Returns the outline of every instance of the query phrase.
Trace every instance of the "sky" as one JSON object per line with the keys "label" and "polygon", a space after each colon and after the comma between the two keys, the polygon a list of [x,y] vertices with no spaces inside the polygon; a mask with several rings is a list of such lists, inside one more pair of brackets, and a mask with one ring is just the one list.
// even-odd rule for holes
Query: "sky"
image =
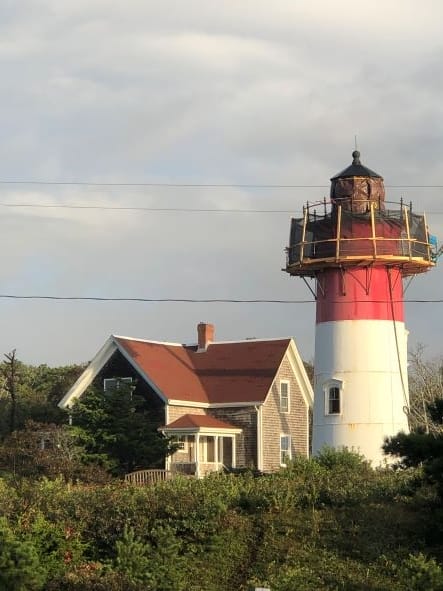
{"label": "sky", "polygon": [[[310,1],[282,0],[128,0],[123,3],[100,0],[2,0],[0,14],[0,294],[128,298],[251,299],[308,300],[313,298],[302,281],[283,272],[291,215],[298,217],[304,203],[328,196],[330,177],[350,164],[356,135],[362,162],[385,177],[387,199],[412,201],[415,212],[426,211],[430,230],[443,240],[443,78],[441,74],[443,5],[439,0]],[[238,304],[91,302],[0,299],[0,355],[16,348],[18,358],[28,363],[58,365],[89,361],[111,333],[172,342],[196,342],[196,324],[201,321],[215,323],[217,340],[293,336],[304,359],[314,359],[315,304]],[[423,343],[429,356],[442,356],[442,304],[405,304],[410,347]],[[407,299],[443,299],[442,265],[415,279],[406,291]],[[215,212],[154,211],[112,208],[219,209]],[[243,187],[238,185],[311,185],[304,188]],[[231,212],[226,209],[278,210],[274,213]],[[164,185],[226,185],[184,187]],[[43,209],[35,205],[65,205]]]}

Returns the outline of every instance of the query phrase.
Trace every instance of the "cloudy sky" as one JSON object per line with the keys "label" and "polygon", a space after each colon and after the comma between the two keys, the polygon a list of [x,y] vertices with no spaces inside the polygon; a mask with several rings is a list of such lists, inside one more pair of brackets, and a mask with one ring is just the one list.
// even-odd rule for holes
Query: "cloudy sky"
{"label": "cloudy sky", "polygon": [[[304,202],[326,196],[330,177],[350,163],[356,134],[364,163],[384,176],[386,184],[407,186],[387,189],[390,200],[413,200],[416,211],[426,210],[432,231],[443,238],[443,189],[419,185],[443,185],[443,34],[443,4],[437,0],[377,0],[365,3],[345,0],[175,0],[129,0],[117,4],[108,0],[4,0],[0,4],[0,258],[0,294],[164,298],[310,299],[310,294],[303,282],[283,274],[291,211],[299,213]],[[64,364],[89,360],[110,333],[160,340],[193,342],[198,321],[214,322],[218,340],[258,337],[294,336],[305,359],[313,358],[314,304],[212,304],[73,302],[0,299],[0,353],[16,348],[20,359],[33,363]],[[411,345],[424,342],[430,355],[442,355],[442,304],[408,304],[406,308]],[[407,290],[408,299],[443,299],[442,267],[416,279]],[[316,185],[309,188],[185,187],[151,186],[147,184]],[[108,207],[216,209],[220,212],[164,212],[112,209]],[[47,204],[106,207],[101,209],[39,208]],[[225,209],[285,210],[281,213],[231,213]],[[43,181],[38,183],[16,184],[9,181]],[[46,184],[50,182],[91,184]]]}

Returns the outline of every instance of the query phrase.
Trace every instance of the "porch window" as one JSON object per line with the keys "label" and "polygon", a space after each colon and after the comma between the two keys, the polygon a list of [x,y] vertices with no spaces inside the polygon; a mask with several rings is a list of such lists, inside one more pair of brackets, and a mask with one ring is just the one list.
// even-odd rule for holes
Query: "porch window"
{"label": "porch window", "polygon": [[187,435],[182,435],[177,437],[177,441],[178,449],[177,451],[186,452],[188,451],[188,439]]}
{"label": "porch window", "polygon": [[209,437],[207,438],[206,451],[207,455],[206,456],[206,460],[208,463],[212,463],[216,461],[215,454],[215,437]]}
{"label": "porch window", "polygon": [[292,455],[291,454],[291,436],[286,434],[280,434],[280,465],[284,467],[288,465],[287,464],[291,459]]}
{"label": "porch window", "polygon": [[201,462],[208,463],[213,463],[216,461],[215,456],[215,438],[212,436],[200,436],[199,443],[199,457]]}
{"label": "porch window", "polygon": [[280,384],[280,412],[284,413],[288,413],[289,411],[289,382],[287,381],[281,381]]}

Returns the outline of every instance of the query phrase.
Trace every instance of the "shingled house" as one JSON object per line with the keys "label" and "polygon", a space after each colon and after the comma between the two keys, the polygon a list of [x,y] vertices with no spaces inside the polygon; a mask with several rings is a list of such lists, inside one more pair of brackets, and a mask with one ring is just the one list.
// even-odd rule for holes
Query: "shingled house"
{"label": "shingled house", "polygon": [[135,391],[149,400],[161,431],[176,438],[179,444],[179,450],[166,460],[166,468],[200,476],[223,467],[251,467],[265,472],[277,470],[297,454],[305,456],[309,454],[309,409],[312,403],[312,389],[302,361],[293,340],[289,338],[224,342],[214,342],[214,325],[202,323],[198,325],[198,344],[192,345],[159,342],[116,336],[110,337],[60,403],[61,408],[67,408],[92,384],[107,389],[123,383],[131,384]]}

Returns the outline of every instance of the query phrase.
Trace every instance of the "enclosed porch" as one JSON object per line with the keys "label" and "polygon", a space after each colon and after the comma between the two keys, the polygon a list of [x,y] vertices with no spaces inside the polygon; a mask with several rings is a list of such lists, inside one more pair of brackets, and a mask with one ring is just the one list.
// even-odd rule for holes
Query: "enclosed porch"
{"label": "enclosed porch", "polygon": [[177,473],[199,477],[203,477],[208,473],[236,467],[236,437],[242,433],[242,429],[207,415],[196,415],[186,414],[161,429],[166,436],[171,437],[177,442],[178,448],[166,461],[166,469],[172,473]]}

